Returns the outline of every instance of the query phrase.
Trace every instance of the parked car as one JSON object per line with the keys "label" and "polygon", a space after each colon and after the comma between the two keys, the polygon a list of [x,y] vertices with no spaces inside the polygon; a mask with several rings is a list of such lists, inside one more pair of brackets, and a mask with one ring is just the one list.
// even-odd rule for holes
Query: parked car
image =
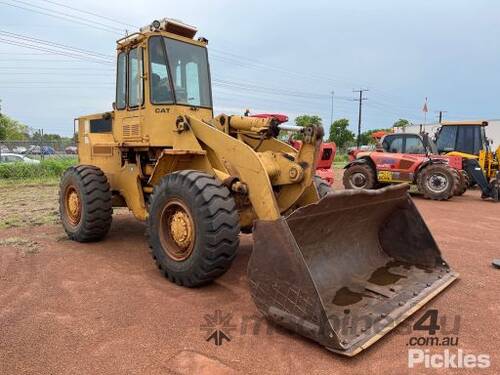
{"label": "parked car", "polygon": [[30,145],[28,149],[27,153],[37,155],[41,154],[41,147],[37,145]]}
{"label": "parked car", "polygon": [[54,155],[55,153],[55,149],[49,146],[42,146],[41,151],[42,154],[45,155]]}
{"label": "parked car", "polygon": [[27,152],[27,148],[23,146],[17,146],[12,149],[12,152],[18,154],[25,154]]}
{"label": "parked car", "polygon": [[0,163],[10,163],[19,162],[33,164],[38,164],[41,162],[38,160],[31,159],[23,155],[11,153],[2,153],[0,156]]}
{"label": "parked car", "polygon": [[69,146],[65,148],[65,153],[68,154],[77,154],[77,147],[75,146]]}

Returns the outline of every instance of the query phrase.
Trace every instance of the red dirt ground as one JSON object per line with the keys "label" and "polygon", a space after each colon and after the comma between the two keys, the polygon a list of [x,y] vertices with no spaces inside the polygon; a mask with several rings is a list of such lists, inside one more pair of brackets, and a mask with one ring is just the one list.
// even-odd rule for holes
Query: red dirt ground
{"label": "red dirt ground", "polygon": [[[198,289],[185,289],[172,284],[160,275],[149,255],[144,225],[128,214],[115,216],[110,235],[101,243],[81,244],[66,240],[60,225],[13,228],[0,231],[0,353],[0,374],[110,374],[137,373],[160,374],[307,373],[368,374],[437,373],[420,366],[410,371],[407,364],[409,336],[423,336],[426,332],[400,329],[387,335],[366,351],[353,358],[345,358],[329,352],[313,342],[279,329],[267,335],[265,322],[259,335],[241,332],[241,319],[258,313],[251,300],[246,279],[246,267],[252,244],[251,235],[242,235],[239,254],[232,268],[212,285]],[[446,202],[434,202],[415,197],[415,201],[439,244],[445,258],[460,275],[460,279],[417,313],[417,317],[430,308],[435,308],[448,319],[446,326],[451,328],[455,315],[460,315],[459,347],[468,353],[491,355],[491,368],[483,370],[471,369],[454,370],[462,374],[499,374],[498,335],[500,308],[498,294],[500,271],[490,267],[492,257],[500,258],[500,204],[480,201],[478,192],[467,192],[465,196]],[[233,315],[231,322],[238,328],[231,332],[231,341],[218,346],[206,341],[207,333],[200,329],[206,314],[213,314],[216,309]],[[443,347],[430,350],[439,354]],[[450,368],[439,373],[453,373]]]}

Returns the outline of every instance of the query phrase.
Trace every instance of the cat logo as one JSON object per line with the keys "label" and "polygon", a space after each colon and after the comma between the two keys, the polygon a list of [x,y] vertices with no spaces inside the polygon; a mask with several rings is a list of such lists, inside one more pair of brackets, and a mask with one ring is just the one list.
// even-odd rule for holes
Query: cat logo
{"label": "cat logo", "polygon": [[169,113],[169,108],[156,108],[155,111],[155,113]]}

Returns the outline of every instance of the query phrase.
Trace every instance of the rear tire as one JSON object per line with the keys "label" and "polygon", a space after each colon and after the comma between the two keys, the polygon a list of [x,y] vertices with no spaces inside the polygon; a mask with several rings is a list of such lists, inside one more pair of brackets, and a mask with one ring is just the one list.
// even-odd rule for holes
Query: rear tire
{"label": "rear tire", "polygon": [[466,191],[469,184],[468,183],[467,176],[461,171],[459,171],[455,169],[453,169],[453,171],[455,179],[455,188],[454,195],[457,196],[462,196]]}
{"label": "rear tire", "polygon": [[59,207],[60,217],[64,228],[69,238],[75,241],[82,242],[86,242],[97,241],[103,238],[108,232],[110,228],[112,220],[112,196],[107,179],[103,172],[96,166],[80,165],[75,167],[71,167],[66,170],[61,179],[59,197]]}
{"label": "rear tire", "polygon": [[210,175],[192,170],[186,170],[166,175],[155,188],[151,197],[148,223],[149,241],[153,257],[160,270],[171,282],[188,287],[195,287],[212,281],[226,272],[234,259],[239,245],[239,218],[234,201],[227,188]]}
{"label": "rear tire", "polygon": [[455,177],[452,169],[448,166],[444,164],[432,164],[425,167],[419,173],[417,177],[417,184],[418,190],[425,198],[435,200],[448,200],[453,196],[455,189]]}
{"label": "rear tire", "polygon": [[333,192],[331,187],[325,180],[318,176],[314,176],[314,183],[318,193],[320,199],[327,195],[329,192]]}
{"label": "rear tire", "polygon": [[371,166],[367,164],[354,164],[349,167],[344,171],[343,178],[343,184],[346,189],[373,189],[377,186],[377,181],[375,172]]}

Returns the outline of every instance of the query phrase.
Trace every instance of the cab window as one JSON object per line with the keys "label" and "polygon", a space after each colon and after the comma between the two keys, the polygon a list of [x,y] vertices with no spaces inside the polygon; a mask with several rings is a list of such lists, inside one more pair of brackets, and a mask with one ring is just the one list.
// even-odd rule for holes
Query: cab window
{"label": "cab window", "polygon": [[143,104],[143,65],[142,48],[138,47],[133,49],[129,53],[128,76],[128,99],[129,107],[137,107]]}
{"label": "cab window", "polygon": [[454,151],[455,147],[457,132],[457,126],[443,126],[440,131],[438,136],[437,143],[437,148],[439,153]]}
{"label": "cab window", "polygon": [[423,144],[421,138],[414,136],[407,136],[406,139],[405,152],[411,154],[426,154],[425,149]]}
{"label": "cab window", "polygon": [[384,139],[383,143],[383,147],[386,152],[395,153],[402,153],[403,151],[403,138],[399,136],[397,137],[391,137],[389,136]]}
{"label": "cab window", "polygon": [[150,38],[149,43],[150,79],[150,99],[152,104],[172,104],[174,100],[169,79],[165,50],[162,38],[158,36]]}
{"label": "cab window", "polygon": [[165,45],[167,50],[171,73],[174,86],[176,101],[178,104],[182,104],[194,106],[208,107],[212,107],[211,98],[207,52],[205,48],[168,38],[164,38]]}
{"label": "cab window", "polygon": [[458,126],[458,133],[456,146],[456,150],[462,152],[470,154],[479,154],[481,147],[481,126],[468,126]]}
{"label": "cab window", "polygon": [[116,109],[121,110],[126,108],[126,76],[127,72],[126,67],[126,53],[122,52],[118,54],[117,63],[117,71],[116,94]]}

